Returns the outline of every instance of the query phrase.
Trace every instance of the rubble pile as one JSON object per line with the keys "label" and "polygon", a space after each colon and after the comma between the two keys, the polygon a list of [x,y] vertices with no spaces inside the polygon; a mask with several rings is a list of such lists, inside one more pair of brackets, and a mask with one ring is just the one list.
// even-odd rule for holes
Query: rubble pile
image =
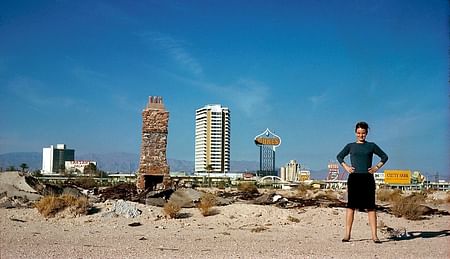
{"label": "rubble pile", "polygon": [[113,200],[123,199],[124,200],[134,201],[139,200],[139,196],[137,190],[136,185],[127,183],[122,183],[117,185],[103,189],[104,190],[99,190],[99,195],[100,201]]}
{"label": "rubble pile", "polygon": [[[25,174],[18,172],[6,172],[0,174],[0,208],[15,208],[32,207],[35,202],[48,195],[57,195],[68,194],[75,197],[87,196],[91,203],[110,201],[114,202],[111,211],[108,212],[110,216],[114,216],[121,215],[127,217],[136,217],[140,215],[141,211],[135,207],[137,203],[146,205],[162,207],[170,200],[176,203],[183,208],[189,208],[196,207],[205,191],[212,191],[208,189],[203,191],[191,188],[187,188],[155,190],[148,189],[140,192],[135,184],[125,183],[110,187],[97,190],[85,190],[76,186],[60,186],[49,184],[44,184],[37,179]],[[257,191],[246,192],[244,191],[235,191],[230,189],[214,191],[217,198],[216,206],[225,206],[234,202],[238,202],[261,205],[270,205],[288,209],[306,207],[338,207],[342,208],[346,207],[346,201],[341,197],[335,193],[328,191],[320,190],[304,195],[287,195],[284,197],[274,191],[270,193],[261,193]],[[449,211],[445,210],[441,210],[420,204],[418,212],[422,216],[418,219],[424,219],[424,216],[437,215],[450,215]],[[377,205],[377,210],[386,213],[393,214],[392,207],[390,204]]]}

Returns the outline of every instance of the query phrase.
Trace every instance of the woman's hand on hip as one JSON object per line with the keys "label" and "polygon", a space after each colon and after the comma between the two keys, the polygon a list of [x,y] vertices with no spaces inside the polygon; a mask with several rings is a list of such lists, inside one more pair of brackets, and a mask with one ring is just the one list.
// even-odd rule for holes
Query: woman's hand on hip
{"label": "woman's hand on hip", "polygon": [[379,168],[376,166],[374,166],[368,169],[369,174],[370,173],[373,174],[378,171]]}
{"label": "woman's hand on hip", "polygon": [[349,166],[346,164],[343,165],[343,166],[346,171],[350,174],[354,172],[355,170],[355,168],[351,166]]}

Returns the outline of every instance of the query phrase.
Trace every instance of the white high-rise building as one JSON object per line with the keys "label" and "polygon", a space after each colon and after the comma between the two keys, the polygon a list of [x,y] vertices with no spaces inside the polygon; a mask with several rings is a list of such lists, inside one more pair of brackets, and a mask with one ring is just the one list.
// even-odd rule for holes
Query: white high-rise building
{"label": "white high-rise building", "polygon": [[229,109],[218,104],[214,105],[208,105],[196,110],[195,145],[195,172],[200,173],[207,172],[207,166],[211,164],[212,170],[209,172],[218,173],[224,173],[229,172],[230,168],[230,113]]}
{"label": "white high-rise building", "polygon": [[41,171],[42,174],[56,174],[65,171],[65,161],[74,161],[75,150],[71,149],[67,149],[65,144],[56,144],[56,148],[52,145],[48,148],[43,148],[42,170]]}

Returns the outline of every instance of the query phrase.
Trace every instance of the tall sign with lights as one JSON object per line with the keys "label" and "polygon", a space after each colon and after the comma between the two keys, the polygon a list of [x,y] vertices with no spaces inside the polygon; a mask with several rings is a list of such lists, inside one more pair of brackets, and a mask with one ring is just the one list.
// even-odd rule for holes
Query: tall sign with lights
{"label": "tall sign with lights", "polygon": [[277,175],[275,168],[275,161],[276,147],[280,146],[281,142],[281,138],[272,132],[268,128],[264,132],[256,136],[254,140],[255,144],[259,147],[260,151],[260,167],[258,172],[258,176]]}

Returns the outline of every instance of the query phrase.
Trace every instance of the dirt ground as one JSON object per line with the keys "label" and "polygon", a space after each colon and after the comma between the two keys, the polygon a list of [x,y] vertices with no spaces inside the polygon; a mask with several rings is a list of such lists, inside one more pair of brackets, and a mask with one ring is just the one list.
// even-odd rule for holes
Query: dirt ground
{"label": "dirt ground", "polygon": [[[36,209],[0,209],[0,258],[184,258],[357,258],[450,258],[450,216],[434,215],[418,221],[411,221],[382,212],[378,212],[378,221],[394,229],[404,229],[407,235],[398,240],[389,239],[389,234],[380,229],[379,234],[382,244],[376,244],[371,241],[366,212],[357,212],[353,229],[351,243],[342,243],[344,224],[345,208],[308,207],[291,209],[284,209],[269,205],[256,205],[239,202],[227,206],[217,207],[215,214],[204,218],[196,208],[181,209],[182,217],[177,219],[164,219],[161,207],[136,204],[142,213],[139,217],[133,218],[103,216],[111,207],[111,202],[95,203],[98,212],[91,215],[75,217],[66,216],[46,219],[39,214]],[[139,226],[129,226],[134,223]]]}

